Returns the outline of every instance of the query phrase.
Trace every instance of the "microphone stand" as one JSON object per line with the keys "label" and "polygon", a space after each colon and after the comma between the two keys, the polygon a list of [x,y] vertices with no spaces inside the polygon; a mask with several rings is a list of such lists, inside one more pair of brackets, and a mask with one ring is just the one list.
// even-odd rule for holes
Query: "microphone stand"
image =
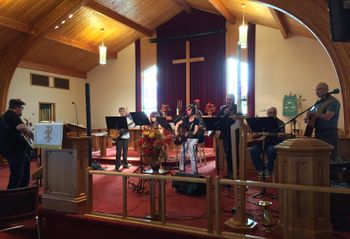
{"label": "microphone stand", "polygon": [[76,118],[76,122],[77,126],[76,124],[77,130],[77,137],[79,137],[79,130],[78,117],[78,113],[77,106],[74,101],[73,103],[72,101],[72,103],[75,107]]}
{"label": "microphone stand", "polygon": [[323,101],[316,101],[316,102],[305,110],[299,113],[288,121],[279,127],[278,129],[280,129],[284,127],[290,123],[293,122],[293,129],[292,134],[295,138],[296,122],[296,120],[297,118],[313,108],[314,107],[320,104]]}

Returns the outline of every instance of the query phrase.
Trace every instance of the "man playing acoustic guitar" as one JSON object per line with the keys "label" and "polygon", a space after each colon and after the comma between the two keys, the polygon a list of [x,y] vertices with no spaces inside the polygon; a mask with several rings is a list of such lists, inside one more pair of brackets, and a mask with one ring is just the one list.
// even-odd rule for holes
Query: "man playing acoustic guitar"
{"label": "man playing acoustic guitar", "polygon": [[30,175],[30,162],[31,158],[29,153],[31,148],[24,136],[31,138],[33,138],[33,133],[25,124],[21,119],[23,108],[24,102],[19,99],[11,99],[9,102],[9,109],[2,115],[0,119],[1,123],[1,152],[8,162],[10,170],[10,176],[8,185],[6,189],[12,189],[22,187],[26,187],[29,185]]}
{"label": "man playing acoustic guitar", "polygon": [[315,92],[318,98],[319,98],[315,105],[307,114],[305,119],[307,122],[307,126],[306,133],[308,130],[308,128],[311,128],[311,134],[305,136],[311,136],[312,132],[313,125],[315,129],[315,137],[328,143],[334,147],[331,153],[331,159],[334,163],[337,159],[338,132],[338,120],[339,116],[340,104],[338,100],[329,94],[329,88],[327,84],[323,82],[319,82],[315,88]]}

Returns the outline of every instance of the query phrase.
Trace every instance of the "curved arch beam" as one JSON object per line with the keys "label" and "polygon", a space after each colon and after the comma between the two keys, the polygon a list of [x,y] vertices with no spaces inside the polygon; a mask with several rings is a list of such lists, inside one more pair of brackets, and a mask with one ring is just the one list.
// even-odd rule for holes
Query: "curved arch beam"
{"label": "curved arch beam", "polygon": [[54,25],[61,20],[70,13],[74,12],[87,2],[87,0],[63,0],[60,4],[36,23],[33,29],[35,34],[30,35],[23,33],[16,41],[12,42],[1,52],[0,67],[0,109],[2,113],[5,110],[8,92],[11,80],[14,72],[20,61],[27,52],[36,42],[41,36],[53,28]]}
{"label": "curved arch beam", "polygon": [[348,95],[350,95],[350,72],[349,68],[350,64],[350,43],[335,43],[331,41],[330,34],[331,36],[330,28],[330,24],[328,12],[328,0],[310,0],[306,1],[302,0],[285,1],[275,0],[259,0],[259,2],[269,5],[269,6],[285,12],[293,16],[314,33],[314,34],[319,40],[327,52],[333,62],[340,83],[343,102],[344,120],[344,128],[346,136],[350,136],[349,128],[350,126],[350,104]]}

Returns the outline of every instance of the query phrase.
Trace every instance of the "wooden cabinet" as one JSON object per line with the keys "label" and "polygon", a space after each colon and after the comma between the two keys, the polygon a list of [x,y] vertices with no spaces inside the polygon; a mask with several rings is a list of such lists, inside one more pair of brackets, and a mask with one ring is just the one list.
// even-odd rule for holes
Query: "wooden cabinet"
{"label": "wooden cabinet", "polygon": [[[332,238],[332,227],[330,221],[330,198],[328,193],[322,193],[305,191],[281,190],[279,195],[280,201],[280,223],[283,233],[283,238],[296,239],[328,239]],[[313,186],[329,186],[329,159],[331,148],[328,144],[320,140],[312,138],[296,138],[287,140],[277,146],[279,165],[278,163],[279,173],[278,179],[279,183],[295,184]]]}
{"label": "wooden cabinet", "polygon": [[43,155],[43,160],[44,186],[42,198],[42,206],[43,208],[57,211],[82,214],[90,211],[87,199],[87,193],[86,170],[88,166],[88,148],[90,137],[72,137],[63,140],[63,149],[45,149]]}

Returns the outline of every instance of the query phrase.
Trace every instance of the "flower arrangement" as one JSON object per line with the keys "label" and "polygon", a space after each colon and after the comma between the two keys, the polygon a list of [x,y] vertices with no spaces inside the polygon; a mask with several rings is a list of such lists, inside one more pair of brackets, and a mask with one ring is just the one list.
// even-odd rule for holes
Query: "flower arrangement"
{"label": "flower arrangement", "polygon": [[149,163],[151,164],[158,163],[160,158],[167,158],[167,153],[166,149],[168,145],[170,145],[172,138],[171,136],[165,133],[164,132],[163,136],[159,129],[154,127],[151,127],[146,129],[142,132],[142,136],[139,142],[141,147],[143,159],[145,163]]}
{"label": "flower arrangement", "polygon": [[205,111],[207,115],[212,116],[214,115],[216,110],[216,106],[212,103],[211,104],[210,102],[206,104]]}

